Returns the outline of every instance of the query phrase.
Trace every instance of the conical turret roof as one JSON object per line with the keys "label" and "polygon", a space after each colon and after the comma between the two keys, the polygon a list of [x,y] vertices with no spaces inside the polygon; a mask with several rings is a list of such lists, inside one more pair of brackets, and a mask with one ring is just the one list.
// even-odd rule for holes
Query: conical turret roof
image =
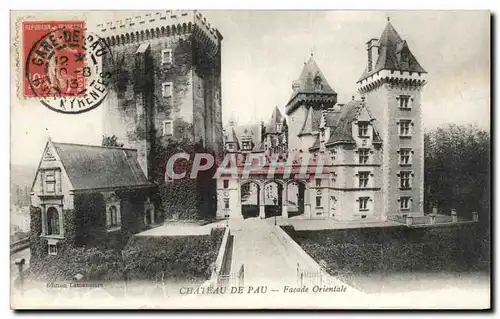
{"label": "conical turret roof", "polygon": [[370,72],[367,67],[358,82],[373,74],[385,69],[397,71],[405,71],[426,73],[425,69],[420,64],[410,50],[406,41],[402,39],[390,21],[389,20],[378,42],[379,52],[377,61],[374,61],[374,67]]}

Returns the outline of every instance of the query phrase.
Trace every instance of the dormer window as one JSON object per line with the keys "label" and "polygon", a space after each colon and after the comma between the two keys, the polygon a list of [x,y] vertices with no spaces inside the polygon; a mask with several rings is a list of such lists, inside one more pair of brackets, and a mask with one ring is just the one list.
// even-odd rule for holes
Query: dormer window
{"label": "dormer window", "polygon": [[276,124],[276,129],[278,133],[280,133],[282,129],[282,125],[283,124],[280,123]]}
{"label": "dormer window", "polygon": [[410,62],[409,61],[409,57],[408,52],[404,51],[402,52],[401,53],[401,62],[406,63]]}
{"label": "dormer window", "polygon": [[358,122],[358,136],[361,137],[368,137],[368,133],[369,123],[367,122]]}
{"label": "dormer window", "polygon": [[322,80],[320,76],[318,75],[316,75],[313,81],[314,83],[314,87],[315,91],[321,91],[323,89]]}

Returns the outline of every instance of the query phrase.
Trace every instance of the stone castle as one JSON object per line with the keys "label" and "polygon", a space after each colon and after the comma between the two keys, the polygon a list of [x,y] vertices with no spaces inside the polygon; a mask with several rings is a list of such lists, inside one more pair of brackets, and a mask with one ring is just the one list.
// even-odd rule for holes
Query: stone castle
{"label": "stone castle", "polygon": [[[268,164],[272,156],[279,156],[285,160],[295,153],[325,157],[329,179],[298,179],[293,176],[286,180],[277,175],[274,179],[263,176],[253,176],[253,180],[238,180],[225,183],[220,182],[218,190],[220,197],[224,197],[225,205],[219,203],[218,216],[227,216],[225,206],[235,211],[234,217],[242,217],[239,212],[245,210],[245,204],[238,203],[242,187],[249,183],[255,184],[255,190],[264,198],[264,188],[271,183],[277,184],[279,201],[282,215],[286,215],[292,206],[306,218],[325,218],[341,220],[373,219],[382,220],[400,215],[423,215],[424,199],[424,134],[422,122],[421,91],[426,84],[426,73],[410,50],[406,41],[402,39],[389,20],[380,37],[371,39],[366,43],[367,63],[358,83],[360,99],[356,100],[354,96],[348,103],[338,103],[337,94],[328,82],[312,55],[304,65],[298,79],[292,83],[292,95],[284,107],[285,118],[276,106],[268,124],[261,129],[262,134],[254,139],[252,154],[263,154]],[[226,151],[244,153],[233,128],[226,129]],[[268,216],[265,201],[257,199],[253,204],[260,206],[258,215],[263,218]],[[303,190],[301,195],[295,189],[286,191],[288,187],[298,183]],[[300,201],[303,207],[296,207]]]}

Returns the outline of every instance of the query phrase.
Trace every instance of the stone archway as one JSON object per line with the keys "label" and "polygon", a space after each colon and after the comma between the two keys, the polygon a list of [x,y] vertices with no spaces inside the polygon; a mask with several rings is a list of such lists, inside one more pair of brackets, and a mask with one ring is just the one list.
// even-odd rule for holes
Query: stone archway
{"label": "stone archway", "polygon": [[292,217],[300,215],[304,215],[305,211],[306,187],[306,182],[299,180],[290,180],[286,183],[287,193],[286,191],[287,197],[284,199],[288,207],[288,216]]}
{"label": "stone archway", "polygon": [[280,216],[283,214],[284,192],[284,183],[279,180],[269,180],[264,183],[262,195],[264,208],[264,217],[262,218],[267,218],[276,216]]}
{"label": "stone archway", "polygon": [[240,194],[241,212],[244,219],[254,217],[258,217],[259,215],[262,198],[261,192],[262,186],[258,181],[253,180],[249,180],[244,182],[240,186]]}

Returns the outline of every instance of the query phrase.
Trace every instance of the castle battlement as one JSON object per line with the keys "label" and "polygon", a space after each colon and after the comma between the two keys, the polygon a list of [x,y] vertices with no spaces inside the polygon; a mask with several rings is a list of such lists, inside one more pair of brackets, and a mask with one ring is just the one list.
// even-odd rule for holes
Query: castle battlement
{"label": "castle battlement", "polygon": [[108,21],[97,25],[98,30],[101,32],[103,38],[106,38],[111,45],[128,43],[163,36],[167,36],[189,32],[198,33],[201,31],[203,38],[210,41],[213,45],[217,46],[222,39],[221,33],[207,21],[206,17],[199,12],[188,10],[166,10],[168,11],[154,12],[114,21]]}

